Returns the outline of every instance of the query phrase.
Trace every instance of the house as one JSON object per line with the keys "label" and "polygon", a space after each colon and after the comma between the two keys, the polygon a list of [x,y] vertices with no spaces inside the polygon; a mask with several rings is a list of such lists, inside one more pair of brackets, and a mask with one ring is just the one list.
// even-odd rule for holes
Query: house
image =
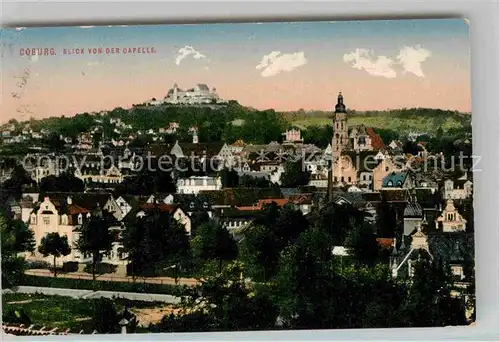
{"label": "house", "polygon": [[51,256],[45,258],[39,253],[37,249],[41,242],[42,238],[46,236],[50,233],[58,233],[62,236],[67,236],[69,245],[72,249],[70,254],[56,259],[56,264],[61,266],[64,262],[73,261],[83,261],[83,256],[74,247],[79,235],[78,230],[81,226],[91,215],[91,210],[72,203],[71,196],[63,201],[52,201],[49,197],[45,197],[41,203],[33,209],[29,219],[29,228],[34,232],[35,247],[35,251],[25,257],[29,260],[43,260],[52,263],[53,261]]}
{"label": "house", "polygon": [[466,199],[472,197],[473,191],[473,185],[472,181],[468,179],[467,174],[466,174],[455,181],[451,179],[446,179],[444,183],[444,199],[452,199],[454,200],[459,199]]}
{"label": "house", "polygon": [[414,233],[417,228],[421,225],[424,217],[422,209],[420,205],[417,201],[414,194],[408,201],[404,210],[403,219],[404,222],[403,227],[403,232],[404,236],[408,236]]}
{"label": "house", "polygon": [[455,279],[455,285],[459,288],[467,283],[467,268],[473,267],[474,253],[474,239],[473,234],[462,232],[445,233],[439,232],[434,232],[424,233],[421,226],[418,226],[416,232],[409,237],[402,240],[398,246],[395,238],[392,253],[390,257],[390,266],[392,270],[392,277],[398,277],[411,278],[413,275],[413,264],[421,257],[422,253],[426,254],[430,258],[431,262],[440,262],[449,265],[452,273]]}
{"label": "house", "polygon": [[320,174],[312,174],[310,175],[310,179],[308,185],[309,186],[313,186],[320,189],[327,189],[328,187],[328,178],[326,175]]}
{"label": "house", "polygon": [[435,220],[436,230],[444,232],[456,232],[465,231],[466,227],[466,221],[458,211],[455,207],[452,199],[448,199],[446,206],[439,217]]}
{"label": "house", "polygon": [[201,191],[220,190],[222,187],[222,185],[220,177],[196,176],[192,176],[185,179],[179,179],[177,182],[177,189],[178,193],[183,194],[197,194]]}
{"label": "house", "polygon": [[218,220],[222,227],[226,228],[229,232],[233,234],[237,240],[241,240],[241,234],[250,224],[253,221],[260,211],[260,209],[248,210],[240,210],[236,208],[225,208],[220,210],[217,216]]}
{"label": "house", "polygon": [[243,210],[242,211],[248,210],[252,211],[255,210],[261,210],[267,205],[275,204],[279,207],[282,207],[290,202],[288,199],[284,198],[269,198],[265,199],[259,199],[256,203],[249,206],[245,206],[235,207],[239,210]]}
{"label": "house", "polygon": [[310,213],[313,205],[312,194],[295,194],[297,195],[292,195],[287,198],[291,204],[297,206],[304,216]]}
{"label": "house", "polygon": [[246,145],[246,144],[243,140],[239,139],[232,144],[231,143],[230,149],[233,154],[237,154],[241,153]]}
{"label": "house", "polygon": [[154,210],[159,210],[163,212],[167,212],[172,215],[173,218],[181,225],[185,228],[187,235],[191,236],[191,220],[189,216],[179,207],[175,205],[171,204],[144,203],[146,204],[141,204],[137,210],[136,215],[138,217],[143,217],[148,215]]}
{"label": "house", "polygon": [[392,140],[388,146],[389,147],[393,150],[400,151],[404,150],[403,149],[403,143],[401,141],[397,140]]}
{"label": "house", "polygon": [[363,125],[359,125],[352,128],[349,136],[349,140],[350,148],[356,152],[367,151],[380,150],[384,148],[384,144],[380,136],[376,133],[372,127],[366,127]]}
{"label": "house", "polygon": [[409,172],[397,172],[393,171],[393,172],[383,178],[382,187],[382,189],[408,189],[413,187],[413,184]]}
{"label": "house", "polygon": [[303,139],[301,137],[301,131],[293,128],[294,129],[288,130],[282,134],[285,138],[284,139],[283,144],[287,144],[302,143],[303,141]]}

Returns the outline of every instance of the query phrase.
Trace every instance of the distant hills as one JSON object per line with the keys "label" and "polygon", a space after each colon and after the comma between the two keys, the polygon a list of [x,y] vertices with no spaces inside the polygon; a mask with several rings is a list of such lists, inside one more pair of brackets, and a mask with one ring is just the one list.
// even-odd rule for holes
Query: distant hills
{"label": "distant hills", "polygon": [[[114,118],[120,118],[124,123],[129,124],[132,132],[139,130],[156,129],[167,126],[171,122],[177,122],[186,130],[192,126],[198,126],[201,132],[211,136],[209,140],[245,138],[259,141],[263,139],[256,139],[256,131],[276,131],[267,138],[274,137],[279,131],[291,126],[305,130],[313,126],[322,126],[331,125],[331,111],[306,111],[302,110],[285,112],[277,112],[271,109],[261,111],[251,108],[242,106],[235,101],[229,101],[227,106],[214,107],[186,106],[151,106],[137,105],[129,109],[117,108],[99,113],[86,113],[78,114],[72,117],[53,117],[39,120],[33,119],[20,123],[14,120],[8,122],[13,123],[20,129],[25,123],[29,123],[31,128],[35,130],[45,129],[73,137],[82,132],[87,131],[95,126],[97,122],[103,122],[112,137],[114,126],[109,126],[109,119]],[[445,131],[454,130],[460,130],[471,131],[471,114],[447,110],[424,108],[405,108],[383,111],[348,111],[348,125],[353,126],[361,124],[376,128],[395,131],[401,133],[418,132],[435,133],[440,128]]]}
{"label": "distant hills", "polygon": [[[382,111],[350,111],[348,114],[348,122],[349,126],[353,126],[361,124],[377,128],[386,129],[402,132],[416,131],[421,132],[435,133],[440,127],[445,131],[470,127],[471,125],[471,117],[470,113],[446,110],[425,108],[405,108]],[[333,113],[325,111],[300,111],[282,112],[283,117],[294,126],[303,129],[309,126],[323,126],[331,123],[329,116]]]}

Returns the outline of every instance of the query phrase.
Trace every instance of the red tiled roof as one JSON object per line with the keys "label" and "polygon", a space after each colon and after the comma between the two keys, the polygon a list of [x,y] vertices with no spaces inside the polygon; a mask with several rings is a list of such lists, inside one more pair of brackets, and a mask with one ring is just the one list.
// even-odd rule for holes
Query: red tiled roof
{"label": "red tiled roof", "polygon": [[80,206],[72,204],[72,205],[69,206],[68,211],[69,209],[69,214],[72,215],[83,213],[87,213],[91,212],[90,210]]}
{"label": "red tiled roof", "polygon": [[269,199],[260,199],[258,202],[258,206],[262,207],[267,204],[271,204],[274,202],[280,207],[285,205],[285,204],[289,203],[289,200],[287,199],[276,198],[276,199],[271,198]]}
{"label": "red tiled roof", "polygon": [[281,207],[290,202],[288,199],[282,199],[278,198],[276,199],[270,198],[272,199],[260,199],[257,203],[257,204],[249,206],[245,206],[235,207],[239,210],[244,211],[261,210],[266,204],[272,204],[273,202],[277,204],[277,206]]}
{"label": "red tiled roof", "polygon": [[377,134],[372,127],[367,127],[367,132],[371,139],[371,143],[373,148],[377,150],[383,149],[385,146],[382,139],[381,139],[380,135]]}
{"label": "red tiled roof", "polygon": [[382,249],[389,249],[393,247],[393,239],[391,238],[376,238],[377,242]]}

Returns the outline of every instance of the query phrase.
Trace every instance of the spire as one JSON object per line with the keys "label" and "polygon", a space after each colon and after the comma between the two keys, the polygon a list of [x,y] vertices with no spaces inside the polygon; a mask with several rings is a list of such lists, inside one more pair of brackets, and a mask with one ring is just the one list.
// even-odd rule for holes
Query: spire
{"label": "spire", "polygon": [[393,255],[397,255],[398,254],[397,251],[397,239],[395,238],[393,239],[394,243],[393,241],[394,244],[392,253]]}
{"label": "spire", "polygon": [[337,99],[337,103],[335,107],[335,113],[346,113],[346,107],[343,101],[343,96],[341,92],[340,91]]}

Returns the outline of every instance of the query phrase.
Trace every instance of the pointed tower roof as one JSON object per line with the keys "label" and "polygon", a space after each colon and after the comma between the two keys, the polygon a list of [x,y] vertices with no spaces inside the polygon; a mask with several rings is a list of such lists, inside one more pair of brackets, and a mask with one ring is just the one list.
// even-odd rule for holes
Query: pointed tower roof
{"label": "pointed tower roof", "polygon": [[335,113],[346,113],[346,107],[344,103],[343,102],[343,96],[341,92],[340,91],[337,99],[337,103],[335,107]]}

